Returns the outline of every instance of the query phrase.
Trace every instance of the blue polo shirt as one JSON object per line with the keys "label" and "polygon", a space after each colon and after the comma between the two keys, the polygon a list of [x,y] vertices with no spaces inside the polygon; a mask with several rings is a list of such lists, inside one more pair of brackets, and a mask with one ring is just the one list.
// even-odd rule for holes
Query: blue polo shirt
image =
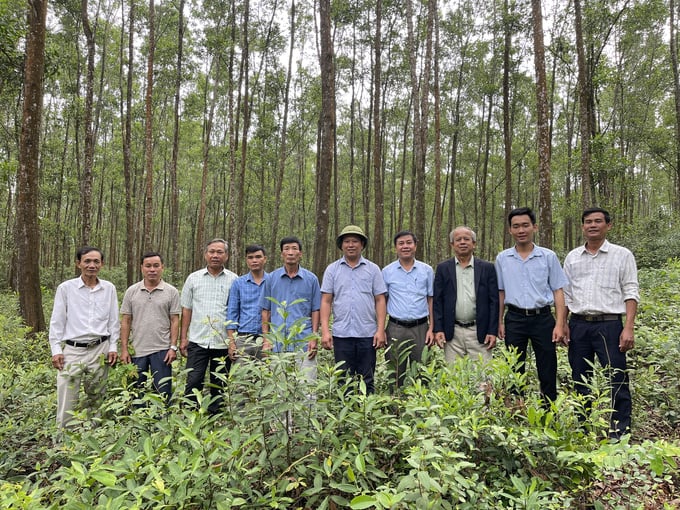
{"label": "blue polo shirt", "polygon": [[226,330],[237,330],[244,333],[262,334],[262,323],[260,301],[265,287],[265,283],[270,274],[265,272],[262,280],[259,284],[254,281],[251,271],[235,280],[230,290],[229,298],[227,308],[227,320],[229,322]]}
{"label": "blue polo shirt", "polygon": [[380,268],[374,263],[362,257],[354,268],[348,265],[344,257],[330,264],[327,268],[324,275],[321,288],[322,293],[333,295],[332,308],[333,317],[332,330],[333,336],[344,338],[350,337],[361,338],[373,337],[376,333],[377,323],[375,304],[375,296],[385,294],[387,290]]}
{"label": "blue polo shirt", "polygon": [[505,291],[505,303],[521,308],[531,309],[540,308],[554,303],[553,292],[566,286],[568,282],[557,257],[554,251],[535,245],[533,249],[526,259],[522,259],[514,246],[503,251],[497,256],[495,266],[497,274],[499,290]]}
{"label": "blue polo shirt", "polygon": [[[286,272],[285,267],[281,267],[272,272],[265,283],[264,290],[260,300],[260,308],[271,312],[270,322],[272,326],[272,332],[278,332],[288,339],[303,341],[312,334],[311,316],[312,312],[320,310],[321,296],[319,282],[315,274],[299,266],[296,276],[291,279]],[[282,343],[276,342],[273,348],[274,352],[281,352],[284,348]],[[295,349],[295,341],[286,346],[286,350],[291,351]],[[304,350],[307,346],[305,341]]]}
{"label": "blue polo shirt", "polygon": [[419,319],[429,316],[428,297],[433,297],[433,290],[434,272],[431,266],[415,259],[413,267],[408,271],[404,269],[398,259],[383,268],[382,273],[387,289],[388,300],[387,305],[387,312],[390,317],[407,321]]}

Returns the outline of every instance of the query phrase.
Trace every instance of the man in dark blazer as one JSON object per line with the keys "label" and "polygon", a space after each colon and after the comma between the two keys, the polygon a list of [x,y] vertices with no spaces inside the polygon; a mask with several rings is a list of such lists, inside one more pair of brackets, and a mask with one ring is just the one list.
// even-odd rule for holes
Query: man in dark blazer
{"label": "man in dark blazer", "polygon": [[474,257],[473,253],[476,246],[476,233],[468,227],[462,226],[453,230],[449,235],[450,243],[456,256],[437,265],[434,283],[433,310],[435,339],[438,345],[444,348],[446,361],[452,363],[459,357],[470,355],[477,357],[481,355],[484,361],[489,361],[492,356],[491,351],[495,345],[498,331],[499,307],[499,297],[496,272],[492,263]]}

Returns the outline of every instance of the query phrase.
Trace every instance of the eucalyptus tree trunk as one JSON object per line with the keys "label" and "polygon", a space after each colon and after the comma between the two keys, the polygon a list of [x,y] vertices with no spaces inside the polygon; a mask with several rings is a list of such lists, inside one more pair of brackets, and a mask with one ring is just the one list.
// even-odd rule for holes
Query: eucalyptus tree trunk
{"label": "eucalyptus tree trunk", "polygon": [[674,204],[676,211],[680,209],[680,72],[678,58],[677,40],[676,13],[675,0],[669,0],[670,22],[670,48],[673,76],[673,84],[675,107],[675,178],[675,191]]}
{"label": "eucalyptus tree trunk", "polygon": [[19,153],[19,170],[17,174],[16,217],[15,235],[17,262],[17,275],[19,294],[20,312],[25,322],[34,332],[43,331],[45,326],[42,304],[39,257],[40,233],[38,216],[39,184],[40,129],[42,120],[47,0],[29,0],[27,13],[28,29],[26,40],[26,55],[24,77],[24,97]]}
{"label": "eucalyptus tree trunk", "polygon": [[177,175],[177,169],[179,153],[179,142],[180,128],[179,117],[180,95],[181,87],[183,79],[182,75],[183,55],[183,43],[185,27],[184,16],[184,10],[185,0],[179,0],[178,12],[179,16],[178,25],[178,46],[177,53],[175,87],[173,117],[173,137],[172,158],[170,168],[171,195],[170,202],[170,252],[168,259],[172,261],[172,267],[173,271],[178,272],[180,268],[179,237],[179,191]]}
{"label": "eucalyptus tree trunk", "polygon": [[382,0],[376,0],[375,17],[373,80],[373,95],[372,99],[373,111],[373,165],[375,212],[375,221],[373,235],[373,254],[374,262],[382,267],[384,263],[384,195],[383,190],[381,117],[381,86],[382,81],[381,74],[381,59],[382,37],[381,33],[382,13]]}
{"label": "eucalyptus tree trunk", "polygon": [[441,159],[441,111],[439,75],[440,71],[440,35],[439,14],[437,9],[434,14],[434,31],[435,35],[434,58],[434,81],[433,85],[434,107],[434,207],[433,215],[434,219],[434,243],[435,247],[434,254],[434,259],[437,263],[442,260],[443,256],[444,239],[442,233],[443,209],[442,202],[441,179],[442,164]]}
{"label": "eucalyptus tree trunk", "polygon": [[[127,59],[127,72],[125,84],[125,93],[123,93],[123,84],[121,80],[120,116],[123,120],[122,133],[123,163],[126,229],[126,278],[127,286],[133,285],[134,277],[135,259],[134,255],[135,246],[134,209],[133,205],[134,195],[134,186],[132,177],[131,148],[133,83],[134,77],[134,40],[135,0],[129,0]],[[123,39],[124,30],[121,26],[121,52],[120,75],[123,76],[122,68],[123,64],[123,52],[124,48]],[[123,106],[123,98],[125,98],[125,106]]]}
{"label": "eucalyptus tree trunk", "polygon": [[83,115],[85,135],[85,140],[83,170],[81,178],[80,213],[81,224],[80,243],[86,245],[90,243],[92,206],[92,196],[94,152],[93,108],[94,86],[95,54],[95,36],[89,21],[88,10],[88,0],[81,0],[81,18],[87,47],[86,68],[86,94]]}
{"label": "eucalyptus tree trunk", "polygon": [[582,207],[586,208],[592,206],[592,184],[590,167],[591,159],[591,136],[592,132],[591,119],[591,81],[588,63],[586,58],[584,38],[583,34],[581,0],[574,0],[575,31],[577,55],[579,103],[579,117],[581,141],[581,168],[580,175],[581,179]]}
{"label": "eucalyptus tree trunk", "polygon": [[154,162],[153,151],[153,94],[154,76],[153,78],[155,47],[155,9],[154,0],[149,0],[148,25],[149,34],[148,39],[148,46],[147,69],[145,103],[145,146],[146,188],[144,206],[144,223],[143,244],[142,251],[148,250],[152,249],[153,192],[153,166]]}
{"label": "eucalyptus tree trunk", "polygon": [[551,149],[549,111],[549,103],[546,76],[541,0],[532,0],[532,10],[534,53],[534,57],[536,80],[537,137],[539,166],[539,177],[538,181],[539,193],[539,244],[547,248],[552,248],[552,232],[551,176],[550,171]]}
{"label": "eucalyptus tree trunk", "polygon": [[329,221],[330,191],[334,165],[335,145],[336,114],[335,109],[335,69],[331,25],[331,9],[330,0],[319,0],[320,40],[321,98],[322,103],[319,136],[319,154],[317,170],[316,193],[316,219],[317,223],[313,271],[318,275],[322,275],[326,265],[328,253]]}
{"label": "eucalyptus tree trunk", "polygon": [[[504,224],[512,208],[512,133],[510,123],[510,80],[511,66],[510,57],[512,41],[512,27],[510,22],[511,18],[508,0],[504,0],[504,21],[503,25],[504,39],[502,91],[503,99],[503,131],[504,153],[505,186],[504,203]],[[503,230],[503,247],[509,246],[511,241],[510,236],[509,229],[504,227]]]}

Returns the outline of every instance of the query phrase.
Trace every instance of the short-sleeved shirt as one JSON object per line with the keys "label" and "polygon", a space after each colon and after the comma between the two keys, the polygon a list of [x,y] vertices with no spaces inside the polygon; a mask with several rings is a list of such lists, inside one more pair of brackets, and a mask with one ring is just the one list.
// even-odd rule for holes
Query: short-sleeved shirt
{"label": "short-sleeved shirt", "polygon": [[387,290],[380,268],[374,263],[366,259],[362,256],[356,266],[352,267],[348,264],[344,257],[332,263],[326,268],[321,287],[321,293],[333,294],[332,308],[333,316],[332,335],[342,338],[354,337],[361,338],[373,337],[376,333],[377,323],[375,304],[375,296],[386,294]]}
{"label": "short-sleeved shirt", "polygon": [[551,250],[535,245],[533,250],[525,260],[521,257],[514,246],[501,252],[497,257],[495,266],[497,274],[499,291],[505,291],[505,303],[521,308],[532,309],[545,307],[554,303],[554,291],[564,288],[568,282],[556,254]]}
{"label": "short-sleeved shirt", "polygon": [[228,330],[237,330],[242,333],[249,334],[262,334],[261,308],[260,303],[265,287],[265,283],[271,274],[265,272],[262,280],[259,284],[254,280],[251,271],[235,280],[230,290],[227,310]]}
{"label": "short-sleeved shirt", "polygon": [[91,288],[86,285],[80,276],[66,281],[59,285],[56,291],[49,329],[49,339],[52,355],[58,355],[63,353],[61,343],[67,340],[85,342],[96,340],[104,336],[109,336],[109,352],[117,352],[117,342],[120,336],[120,327],[116,287],[109,281],[99,279],[95,287]]}
{"label": "short-sleeved shirt", "polygon": [[121,315],[132,315],[130,342],[134,348],[135,352],[134,357],[140,357],[145,356],[168,349],[170,344],[171,315],[180,315],[181,311],[179,292],[174,286],[162,281],[151,291],[147,290],[143,280],[127,288],[121,306]]}
{"label": "short-sleeved shirt", "polygon": [[181,293],[181,307],[193,310],[188,332],[188,340],[204,348],[215,349],[228,349],[228,344],[226,329],[226,311],[230,288],[238,276],[234,273],[225,269],[216,276],[211,275],[206,267],[188,275]]}
{"label": "short-sleeved shirt", "polygon": [[[272,272],[266,283],[260,303],[261,309],[271,311],[270,322],[272,326],[272,332],[278,332],[291,343],[285,345],[281,342],[275,342],[273,346],[274,352],[291,351],[296,348],[296,341],[303,341],[312,334],[311,313],[320,310],[321,296],[319,282],[315,274],[306,269],[299,267],[296,275],[292,279],[287,273],[285,267],[281,267]],[[303,348],[308,348],[305,341]]]}
{"label": "short-sleeved shirt", "polygon": [[564,260],[564,269],[569,282],[565,288],[565,302],[570,312],[578,314],[626,314],[625,300],[634,300],[639,303],[639,288],[636,263],[633,255],[627,248],[605,241],[594,255],[586,250],[585,245],[572,250]]}
{"label": "short-sleeved shirt", "polygon": [[429,316],[428,298],[433,296],[434,271],[428,264],[415,260],[410,270],[405,270],[398,259],[383,268],[382,273],[387,290],[387,312],[390,317],[406,321],[420,319]]}

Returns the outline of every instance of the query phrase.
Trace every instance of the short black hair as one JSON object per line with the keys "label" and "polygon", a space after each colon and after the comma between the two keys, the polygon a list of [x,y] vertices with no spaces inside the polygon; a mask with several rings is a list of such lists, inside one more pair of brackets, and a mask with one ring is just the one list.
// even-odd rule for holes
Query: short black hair
{"label": "short black hair", "polygon": [[76,256],[77,261],[80,262],[82,258],[82,256],[86,254],[87,253],[94,251],[98,252],[101,258],[101,261],[104,262],[104,255],[101,249],[95,247],[89,246],[83,246],[77,251]]}
{"label": "short black hair", "polygon": [[409,236],[413,237],[412,238],[414,243],[418,243],[417,237],[412,231],[406,230],[401,230],[394,235],[393,241],[395,246],[396,246],[397,240],[402,237]]}
{"label": "short black hair", "polygon": [[534,212],[531,208],[527,207],[519,207],[521,208],[516,208],[511,211],[508,216],[508,224],[510,225],[512,224],[512,220],[515,216],[528,215],[530,219],[532,224],[535,225],[536,223],[536,216]]}
{"label": "short black hair", "polygon": [[245,254],[247,255],[252,253],[256,253],[258,251],[262,251],[265,256],[266,256],[266,250],[263,245],[255,244],[250,244],[245,247]]}
{"label": "short black hair", "polygon": [[606,210],[600,207],[592,207],[584,210],[581,217],[582,225],[584,222],[586,217],[594,213],[602,213],[607,224],[611,223],[611,218],[610,213]]}
{"label": "short black hair", "polygon": [[163,265],[164,261],[162,256],[159,252],[153,251],[149,251],[144,253],[141,257],[141,264],[143,264],[145,259],[149,258],[158,257]]}
{"label": "short black hair", "polygon": [[303,251],[302,243],[300,239],[297,237],[293,236],[289,236],[281,239],[280,244],[280,250],[283,251],[283,246],[287,244],[297,243],[295,244],[297,244],[300,251]]}

